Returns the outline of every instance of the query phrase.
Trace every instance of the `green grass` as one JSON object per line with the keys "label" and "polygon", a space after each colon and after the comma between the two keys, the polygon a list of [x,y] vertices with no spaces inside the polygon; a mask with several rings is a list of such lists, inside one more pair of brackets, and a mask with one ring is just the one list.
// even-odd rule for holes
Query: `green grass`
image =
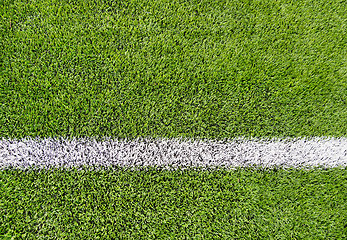
{"label": "green grass", "polygon": [[[289,1],[282,0],[256,1],[148,1],[54,0],[30,1],[4,0],[0,2],[0,138],[109,136],[122,138],[145,137],[233,138],[238,136],[260,137],[347,136],[347,90],[346,4],[341,0]],[[232,171],[162,171],[153,169],[148,171],[62,171],[48,172],[9,170],[0,170],[0,238],[45,239],[169,238],[225,239],[347,239],[347,184],[346,169],[312,170],[280,170],[240,169]]]}
{"label": "green grass", "polygon": [[56,170],[52,172],[12,170],[0,171],[1,187],[0,234],[26,239],[112,239],[206,239],[345,239],[347,235],[347,177],[345,169],[315,170],[310,171],[292,170],[239,169],[231,171],[170,171],[150,169],[139,171],[122,170],[78,171]]}
{"label": "green grass", "polygon": [[220,139],[240,136],[257,137],[346,136],[347,128],[346,92],[347,87],[346,74],[346,4],[340,1],[181,1],[70,1],[5,1],[0,2],[1,25],[0,88],[0,137],[19,138],[30,136],[112,136],[132,138],[137,136],[207,138]]}

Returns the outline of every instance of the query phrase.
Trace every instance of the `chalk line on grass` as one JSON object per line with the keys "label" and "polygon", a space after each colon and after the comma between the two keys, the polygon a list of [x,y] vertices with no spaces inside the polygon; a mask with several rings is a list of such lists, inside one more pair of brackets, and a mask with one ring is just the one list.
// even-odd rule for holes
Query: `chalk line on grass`
{"label": "chalk line on grass", "polygon": [[153,166],[157,167],[185,169],[191,167],[213,168],[218,167],[228,168],[253,166],[266,167],[292,167],[296,168],[305,167],[347,167],[347,138],[326,138],[314,137],[315,138],[259,139],[250,139],[238,138],[231,140],[195,140],[138,138],[134,140],[119,140],[108,138],[98,141],[92,138],[71,139],[61,138],[27,138],[20,140],[12,140],[4,139],[0,140],[0,169],[11,167],[24,169],[29,167],[42,168],[63,167],[102,166],[106,167],[113,166],[133,168]]}

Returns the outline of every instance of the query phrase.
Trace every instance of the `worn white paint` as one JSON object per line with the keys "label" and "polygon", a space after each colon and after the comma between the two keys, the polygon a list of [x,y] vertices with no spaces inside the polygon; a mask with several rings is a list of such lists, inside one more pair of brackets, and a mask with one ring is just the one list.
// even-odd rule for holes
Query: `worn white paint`
{"label": "worn white paint", "polygon": [[0,140],[0,168],[12,167],[21,168],[36,167],[40,168],[63,167],[100,166],[115,166],[133,168],[151,166],[162,167],[171,169],[195,167],[209,168],[220,167],[228,168],[254,166],[265,167],[292,167],[296,168],[321,166],[326,167],[347,167],[347,138],[316,138],[256,139],[248,139],[240,138],[221,141],[203,140],[139,138],[135,140],[119,140],[108,138],[98,141],[92,138],[72,139],[56,138],[34,139],[30,138],[19,140],[10,140],[4,139]]}

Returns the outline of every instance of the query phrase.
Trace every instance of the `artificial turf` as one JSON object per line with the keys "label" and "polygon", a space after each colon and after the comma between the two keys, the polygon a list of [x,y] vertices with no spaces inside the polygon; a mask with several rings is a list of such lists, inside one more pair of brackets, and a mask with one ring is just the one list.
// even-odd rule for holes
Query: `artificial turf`
{"label": "artificial turf", "polygon": [[0,136],[7,138],[62,136],[66,137],[101,136],[132,138],[140,136],[161,137],[179,137],[219,139],[241,136],[246,137],[256,137],[347,136],[346,88],[346,5],[339,0],[295,1],[239,1],[112,1],[90,0],[70,1],[11,1],[5,0],[0,3],[1,22],[0,27],[0,68]]}
{"label": "artificial turf", "polygon": [[96,171],[86,170],[17,170],[11,169],[0,171],[1,191],[0,224],[0,235],[25,239],[241,239],[345,239],[347,235],[347,177],[345,169],[333,169],[297,170],[241,168],[230,171],[220,170],[211,171],[195,169],[180,171],[172,171],[149,168],[145,170],[106,169]]}
{"label": "artificial turf", "polygon": [[[253,1],[249,0],[211,1],[153,1],[50,0],[32,1],[4,0],[0,3],[0,138],[43,137],[100,137],[107,136],[120,138],[151,137],[178,137],[215,139],[239,137],[287,137],[320,136],[345,137],[347,133],[346,28],[346,4],[340,0],[293,1],[285,0]],[[54,172],[10,170],[0,170],[0,237],[11,239],[108,239],[114,238],[271,239],[343,239],[347,237],[347,191],[346,169],[284,170],[262,170],[251,168],[228,171],[162,171],[158,170],[140,171],[119,170],[112,172],[58,170]]]}

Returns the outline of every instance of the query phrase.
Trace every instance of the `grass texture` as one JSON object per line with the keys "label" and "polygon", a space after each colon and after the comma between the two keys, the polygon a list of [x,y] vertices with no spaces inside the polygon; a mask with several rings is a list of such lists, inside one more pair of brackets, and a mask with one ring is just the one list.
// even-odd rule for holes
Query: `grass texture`
{"label": "grass texture", "polygon": [[274,169],[270,170],[249,168],[230,171],[201,171],[197,169],[184,171],[171,171],[149,168],[139,171],[108,169],[93,171],[60,170],[48,171],[26,171],[9,169],[0,172],[1,186],[0,235],[26,239],[241,239],[345,239],[347,235],[347,181],[346,170],[342,169],[314,170],[310,171]]}
{"label": "grass texture", "polygon": [[87,0],[71,1],[5,1],[0,2],[1,25],[0,88],[0,136],[10,138],[37,137],[58,137],[107,136],[124,138],[147,137],[181,137],[218,139],[236,137],[257,137],[346,136],[347,131],[346,88],[346,4],[336,0],[298,1],[146,1],[91,1]]}
{"label": "grass texture", "polygon": [[[310,136],[345,137],[347,133],[347,90],[346,3],[340,0],[291,1],[287,0],[174,1],[132,0],[117,1],[99,0],[40,0],[36,1],[2,0],[0,4],[0,137],[6,139],[32,137],[111,137],[115,138],[158,137],[172,138],[176,137],[218,139],[239,137],[303,137]],[[9,169],[0,171],[0,237],[7,239],[169,239],[180,238],[205,239],[347,239],[347,184],[346,169],[318,169],[310,171],[298,170],[242,168],[230,171],[163,171],[156,169],[137,171],[121,170],[113,171],[71,171],[63,170],[45,171]]]}

